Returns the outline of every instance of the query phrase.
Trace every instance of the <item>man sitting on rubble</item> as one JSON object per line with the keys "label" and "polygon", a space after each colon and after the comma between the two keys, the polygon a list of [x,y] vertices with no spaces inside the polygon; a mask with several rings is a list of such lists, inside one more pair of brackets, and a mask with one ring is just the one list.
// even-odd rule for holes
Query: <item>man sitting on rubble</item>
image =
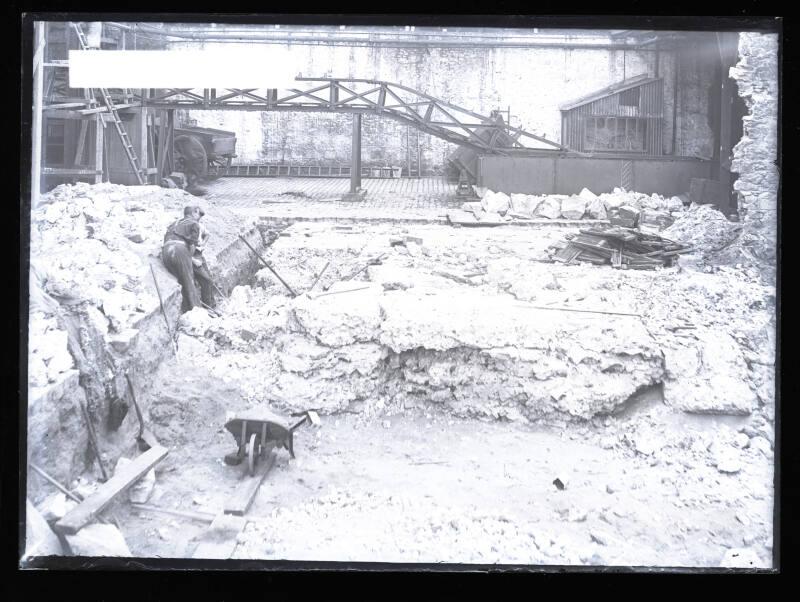
{"label": "man sitting on rubble", "polygon": [[176,277],[181,285],[183,298],[182,311],[185,312],[201,306],[201,300],[196,287],[194,277],[194,267],[192,258],[200,238],[199,207],[186,206],[184,210],[184,217],[170,225],[165,236],[162,251],[162,260],[168,271]]}
{"label": "man sitting on rubble", "polygon": [[214,295],[214,284],[207,264],[203,252],[206,244],[211,234],[199,220],[206,214],[199,206],[195,206],[193,214],[199,224],[199,240],[192,257],[192,261],[194,270],[194,275],[199,284],[201,300],[207,307],[212,308],[216,307],[216,303]]}

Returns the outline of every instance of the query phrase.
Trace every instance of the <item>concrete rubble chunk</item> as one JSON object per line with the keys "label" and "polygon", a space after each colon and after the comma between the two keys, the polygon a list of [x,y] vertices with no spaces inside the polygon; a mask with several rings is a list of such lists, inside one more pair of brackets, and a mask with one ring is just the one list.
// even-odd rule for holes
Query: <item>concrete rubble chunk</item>
{"label": "concrete rubble chunk", "polygon": [[214,322],[213,318],[209,315],[208,311],[201,307],[195,307],[194,309],[181,315],[179,322],[179,327],[181,331],[193,336],[205,336],[206,332],[213,326]]}
{"label": "concrete rubble chunk", "polygon": [[639,208],[631,204],[627,204],[619,207],[618,211],[620,216],[624,218],[634,219],[634,220],[639,218],[641,212]]}
{"label": "concrete rubble chunk", "polygon": [[560,198],[554,197],[545,197],[537,207],[534,212],[534,216],[549,219],[558,219],[561,215],[561,202]]}
{"label": "concrete rubble chunk", "polygon": [[52,530],[45,519],[30,501],[26,499],[26,504],[25,525],[26,529],[25,550],[22,560],[23,562],[32,557],[41,557],[48,556],[63,555],[64,551],[58,537]]}
{"label": "concrete rubble chunk", "polygon": [[74,535],[67,535],[66,539],[73,554],[77,556],[96,557],[128,557],[132,556],[124,537],[117,527],[109,524],[94,523],[83,528]]}
{"label": "concrete rubble chunk", "polygon": [[627,201],[626,197],[620,194],[614,193],[604,193],[599,196],[600,200],[602,200],[607,211],[613,209],[617,209],[621,206]]}
{"label": "concrete rubble chunk", "polygon": [[484,210],[488,213],[495,213],[504,214],[511,208],[511,199],[506,193],[488,191],[481,200],[481,204]]}
{"label": "concrete rubble chunk", "polygon": [[599,200],[599,197],[587,188],[583,188],[578,196],[584,200],[588,203],[595,200]]}
{"label": "concrete rubble chunk", "polygon": [[76,501],[67,497],[64,493],[56,492],[49,496],[36,507],[41,515],[48,523],[59,520],[65,516],[69,511],[77,505]]}
{"label": "concrete rubble chunk", "polygon": [[560,209],[561,216],[566,219],[575,220],[582,219],[586,210],[587,201],[581,197],[570,197],[563,200]]}
{"label": "concrete rubble chunk", "polygon": [[680,346],[669,344],[663,346],[665,360],[666,376],[664,383],[664,400],[666,404],[687,412],[719,414],[748,415],[757,407],[757,395],[749,385],[747,364],[737,343],[727,332],[720,330],[695,331],[697,340],[684,339]]}
{"label": "concrete rubble chunk", "polygon": [[604,203],[599,198],[595,197],[595,198],[587,202],[586,211],[587,216],[592,219],[604,220],[607,219],[607,211]]}

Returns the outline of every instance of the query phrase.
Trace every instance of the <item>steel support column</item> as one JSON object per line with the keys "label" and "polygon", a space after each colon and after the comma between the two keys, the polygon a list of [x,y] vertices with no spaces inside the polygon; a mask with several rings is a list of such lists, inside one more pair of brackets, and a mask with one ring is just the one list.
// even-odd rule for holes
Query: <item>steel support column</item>
{"label": "steel support column", "polygon": [[361,119],[362,117],[360,113],[353,114],[353,128],[351,152],[352,152],[351,161],[350,193],[355,194],[359,192],[361,188]]}

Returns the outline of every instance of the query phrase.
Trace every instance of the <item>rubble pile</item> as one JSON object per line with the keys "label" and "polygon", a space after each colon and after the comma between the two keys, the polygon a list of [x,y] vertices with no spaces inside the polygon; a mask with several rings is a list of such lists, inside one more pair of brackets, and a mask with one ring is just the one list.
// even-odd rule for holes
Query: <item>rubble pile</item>
{"label": "rubble pile", "polygon": [[706,255],[721,251],[737,239],[742,228],[741,224],[729,220],[711,205],[700,205],[694,204],[679,216],[675,223],[663,231],[664,236],[686,243],[702,254]]}
{"label": "rubble pile", "polygon": [[[656,194],[648,195],[617,188],[611,193],[596,195],[585,187],[578,195],[539,195],[495,192],[491,190],[484,190],[479,202],[467,202],[462,205],[461,210],[450,214],[451,222],[471,222],[487,224],[507,223],[517,220],[545,219],[554,220],[605,220],[618,216],[620,210],[627,215],[619,225],[632,227],[637,225],[641,213],[645,222],[668,225],[684,210],[684,200],[679,197],[666,197]],[[630,224],[624,219],[631,219]]]}
{"label": "rubble pile", "polygon": [[42,388],[57,381],[64,374],[74,369],[74,361],[68,350],[68,332],[60,328],[55,317],[46,314],[42,312],[30,314],[29,323],[28,371],[28,384],[31,389]]}
{"label": "rubble pile", "polygon": [[47,293],[61,302],[80,303],[85,302],[99,309],[108,323],[106,331],[118,333],[129,327],[136,318],[158,304],[158,300],[149,280],[148,257],[158,256],[164,233],[179,211],[194,198],[183,191],[162,189],[156,186],[132,187],[110,184],[77,184],[60,186],[43,196],[43,205],[32,212],[31,256]]}

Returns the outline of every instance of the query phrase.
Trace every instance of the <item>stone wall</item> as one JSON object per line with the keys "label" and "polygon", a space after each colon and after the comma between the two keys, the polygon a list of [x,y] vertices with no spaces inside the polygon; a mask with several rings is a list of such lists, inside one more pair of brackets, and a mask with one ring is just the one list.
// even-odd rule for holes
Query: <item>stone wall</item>
{"label": "stone wall", "polygon": [[[561,114],[557,106],[626,79],[645,74],[664,78],[664,153],[671,153],[676,54],[664,50],[656,55],[653,49],[637,51],[571,47],[478,47],[469,45],[446,47],[427,46],[399,47],[371,44],[365,46],[276,44],[267,46],[279,61],[290,57],[306,77],[372,78],[399,83],[487,116],[494,109],[511,110],[512,124],[560,142]],[[197,120],[197,125],[233,130],[237,132],[237,153],[239,162],[349,163],[352,116],[333,113],[310,113],[189,111],[187,117]],[[710,156],[714,138],[707,122],[708,68],[699,58],[681,65],[679,107],[687,113],[678,123],[678,153]],[[362,123],[362,157],[366,165],[407,165],[407,126],[367,114]],[[423,171],[440,171],[454,146],[426,134],[419,134]],[[412,155],[416,152],[417,134],[412,128],[410,139]],[[197,42],[180,42],[178,47],[197,47]],[[203,47],[212,48],[216,44],[208,43]]]}
{"label": "stone wall", "polygon": [[745,227],[745,242],[755,256],[768,262],[776,260],[777,234],[777,196],[779,184],[778,157],[778,39],[777,34],[741,33],[739,44],[739,62],[730,69],[730,76],[737,81],[740,95],[746,102],[749,114],[743,118],[744,136],[734,148],[732,170],[740,176],[733,186],[739,194],[739,211]]}

